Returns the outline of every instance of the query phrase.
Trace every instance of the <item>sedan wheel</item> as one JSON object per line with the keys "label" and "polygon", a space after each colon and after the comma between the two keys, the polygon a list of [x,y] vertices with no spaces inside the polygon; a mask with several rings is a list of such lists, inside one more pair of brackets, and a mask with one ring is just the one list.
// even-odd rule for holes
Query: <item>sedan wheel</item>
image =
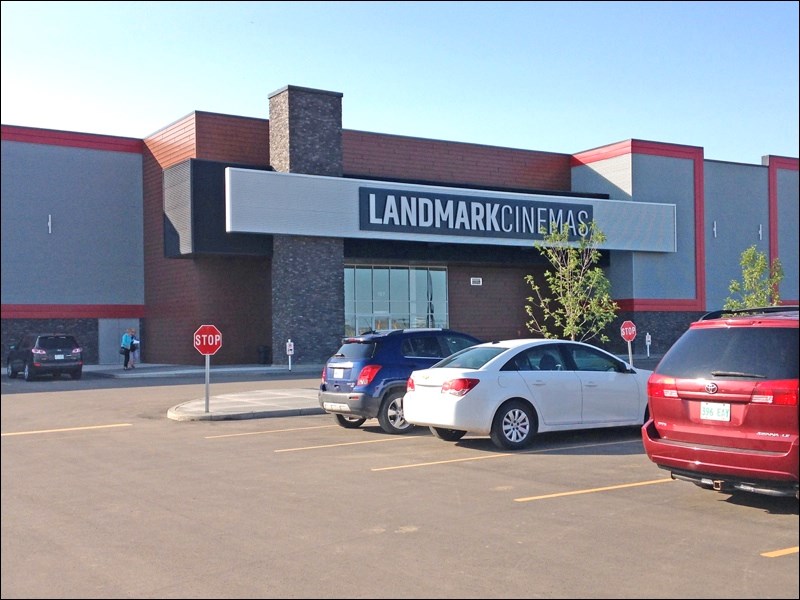
{"label": "sedan wheel", "polygon": [[404,394],[403,392],[393,392],[384,400],[379,410],[378,419],[381,427],[386,433],[395,434],[402,434],[410,432],[414,426],[405,420],[403,412],[402,401]]}
{"label": "sedan wheel", "polygon": [[353,429],[358,428],[367,420],[364,418],[340,414],[334,414],[335,420],[340,426],[349,429]]}
{"label": "sedan wheel", "polygon": [[525,448],[531,444],[537,430],[537,423],[532,408],[526,403],[519,400],[511,400],[502,405],[496,414],[491,429],[491,438],[494,444],[502,449],[516,450]]}

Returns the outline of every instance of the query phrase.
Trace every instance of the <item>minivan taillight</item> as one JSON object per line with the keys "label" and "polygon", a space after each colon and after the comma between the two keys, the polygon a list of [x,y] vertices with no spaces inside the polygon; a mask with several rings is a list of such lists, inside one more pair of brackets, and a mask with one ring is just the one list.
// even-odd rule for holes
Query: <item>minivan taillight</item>
{"label": "minivan taillight", "polygon": [[361,371],[356,382],[356,386],[363,386],[368,385],[371,383],[375,376],[382,367],[379,365],[366,365]]}
{"label": "minivan taillight", "polygon": [[327,366],[325,366],[324,368],[323,366],[321,377],[321,383],[326,383],[326,378]]}
{"label": "minivan taillight", "polygon": [[649,377],[647,386],[648,392],[648,397],[653,398],[679,398],[675,378],[656,374],[653,374]]}
{"label": "minivan taillight", "polygon": [[770,404],[775,405],[794,406],[798,405],[798,380],[772,380],[774,381],[762,382],[757,384],[750,399],[752,403]]}

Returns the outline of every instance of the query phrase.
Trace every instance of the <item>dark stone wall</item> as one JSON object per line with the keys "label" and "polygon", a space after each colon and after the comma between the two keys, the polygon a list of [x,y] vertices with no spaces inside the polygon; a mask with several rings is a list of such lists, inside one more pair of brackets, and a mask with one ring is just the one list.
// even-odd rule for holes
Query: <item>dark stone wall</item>
{"label": "dark stone wall", "polygon": [[289,364],[285,345],[290,338],[294,344],[295,353],[292,357],[292,364],[323,364],[339,347],[344,331],[344,260],[343,241],[339,239],[276,235],[273,239],[272,282],[272,363],[278,365]]}
{"label": "dark stone wall", "polygon": [[293,86],[288,86],[273,93],[269,98],[270,122],[270,164],[276,171],[338,177],[342,177],[342,94]]}
{"label": "dark stone wall", "polygon": [[[322,364],[337,350],[344,332],[344,244],[343,239],[299,236],[274,235],[273,240],[272,267],[272,363],[279,365],[288,364],[289,358],[286,352],[287,340],[292,339],[295,352],[292,356],[292,364]],[[341,94],[288,85],[270,95],[270,162],[275,171],[342,177]]]}

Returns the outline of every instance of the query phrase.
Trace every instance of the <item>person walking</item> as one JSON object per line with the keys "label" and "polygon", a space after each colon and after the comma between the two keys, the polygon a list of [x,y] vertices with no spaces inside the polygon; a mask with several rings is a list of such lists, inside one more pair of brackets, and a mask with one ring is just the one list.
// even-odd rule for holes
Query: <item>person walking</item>
{"label": "person walking", "polygon": [[131,354],[129,364],[129,368],[134,368],[135,364],[139,362],[139,352],[140,344],[139,339],[137,336],[135,328],[130,328],[131,340]]}
{"label": "person walking", "polygon": [[124,370],[128,370],[130,368],[129,365],[131,361],[131,356],[132,336],[130,328],[126,330],[121,339],[121,351],[123,355],[124,361]]}

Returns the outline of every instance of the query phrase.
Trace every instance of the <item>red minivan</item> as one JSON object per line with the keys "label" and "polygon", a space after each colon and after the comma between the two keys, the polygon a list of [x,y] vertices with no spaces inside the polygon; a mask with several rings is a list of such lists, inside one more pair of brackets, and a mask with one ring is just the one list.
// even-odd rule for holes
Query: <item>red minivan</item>
{"label": "red minivan", "polygon": [[676,479],[688,481],[702,487],[730,493],[738,490],[767,495],[800,497],[798,490],[799,443],[798,438],[798,306],[772,307],[708,313],[692,324],[666,353],[648,380],[649,419],[642,428],[644,447],[649,459]]}

